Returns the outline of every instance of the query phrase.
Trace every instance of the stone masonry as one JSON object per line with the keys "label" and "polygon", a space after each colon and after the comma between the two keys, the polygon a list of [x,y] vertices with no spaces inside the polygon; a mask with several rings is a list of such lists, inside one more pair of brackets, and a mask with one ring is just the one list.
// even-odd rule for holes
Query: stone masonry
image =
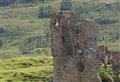
{"label": "stone masonry", "polygon": [[[120,82],[120,77],[119,79],[120,71],[120,52],[118,51],[109,51],[106,46],[102,45],[98,47],[98,52],[99,56],[102,61],[103,65],[104,63],[105,68],[107,68],[107,65],[110,64],[112,65],[113,73],[113,78],[115,82]],[[107,57],[107,58],[106,59],[106,57]]]}
{"label": "stone masonry", "polygon": [[99,82],[98,77],[98,68],[99,68],[97,51],[96,40],[96,28],[95,23],[94,21],[89,19],[83,20],[81,21],[81,25],[77,26],[75,24],[75,19],[76,21],[75,15],[73,12],[69,11],[56,11],[58,12],[53,12],[51,15],[51,26],[50,24],[51,30],[51,47],[52,55],[54,58],[54,71],[53,82]]}

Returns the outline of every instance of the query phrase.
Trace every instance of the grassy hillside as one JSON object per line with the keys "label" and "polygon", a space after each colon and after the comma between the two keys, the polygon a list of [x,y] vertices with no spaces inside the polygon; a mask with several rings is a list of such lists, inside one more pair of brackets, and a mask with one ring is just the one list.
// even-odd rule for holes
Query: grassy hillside
{"label": "grassy hillside", "polygon": [[52,63],[53,58],[50,56],[37,56],[35,57],[24,57],[16,58],[5,60],[1,60],[0,63],[1,70],[0,73],[0,78],[1,82],[36,82],[40,81],[38,82],[44,81],[42,82],[47,82],[47,79],[51,77],[52,76],[53,66],[52,68],[53,61]]}
{"label": "grassy hillside", "polygon": [[[51,5],[52,7],[52,11],[57,10],[58,10],[60,6],[61,0],[46,0],[43,4],[43,2],[36,3],[35,5],[31,5],[30,3],[19,3],[19,2],[11,4],[7,6],[2,6],[1,9],[0,14],[1,18],[0,23],[1,23],[1,27],[4,31],[5,32],[0,32],[0,42],[1,40],[3,45],[1,48],[1,53],[2,57],[6,58],[10,58],[21,55],[22,53],[20,48],[26,43],[31,40],[32,40],[32,42],[25,45],[29,45],[36,44],[38,41],[40,45],[41,46],[37,47],[36,46],[31,49],[29,53],[27,53],[28,55],[30,54],[34,55],[35,53],[33,52],[35,48],[45,48],[40,44],[46,44],[49,42],[44,43],[45,40],[47,36],[45,34],[48,29],[49,31],[49,26],[50,18],[38,18],[39,11],[39,7],[47,5]],[[81,14],[81,19],[84,18],[88,17],[93,18],[98,22],[99,19],[101,24],[104,20],[105,19],[112,21],[116,21],[115,23],[109,24],[102,24],[104,25],[97,24],[97,27],[100,32],[99,33],[100,42],[98,42],[98,45],[103,44],[107,45],[110,49],[115,50],[120,50],[119,45],[120,40],[115,40],[109,41],[111,40],[110,36],[111,37],[110,33],[112,33],[114,35],[113,33],[119,32],[120,20],[120,15],[119,11],[116,12],[112,11],[106,15],[107,14],[104,14],[106,10],[101,12],[99,12],[93,11],[95,12],[90,12],[87,14]],[[101,8],[101,4],[104,9],[104,5],[108,4],[117,5],[115,4],[119,2],[116,0],[74,0],[73,3],[73,7],[77,7],[82,6],[85,8],[91,8],[88,10],[92,10],[93,8],[91,7],[97,8]],[[37,37],[39,38],[36,38]],[[43,42],[40,42],[41,41]]]}
{"label": "grassy hillside", "polygon": [[[1,60],[0,63],[1,70],[0,73],[0,78],[1,82],[39,82],[37,81],[42,82],[47,82],[47,80],[53,76],[53,58],[50,56],[38,56],[34,57],[22,57],[9,59],[5,60]],[[113,79],[111,75],[112,73],[110,65],[108,68],[110,69],[104,69],[102,66],[99,70],[99,74],[100,78],[98,79],[102,80],[106,80],[110,82],[113,82]]]}

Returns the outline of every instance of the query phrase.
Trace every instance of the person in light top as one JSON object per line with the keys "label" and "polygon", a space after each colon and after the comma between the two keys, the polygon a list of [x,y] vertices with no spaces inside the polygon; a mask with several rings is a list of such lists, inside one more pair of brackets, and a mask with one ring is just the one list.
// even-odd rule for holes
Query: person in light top
{"label": "person in light top", "polygon": [[55,27],[58,27],[59,25],[57,18],[55,21]]}

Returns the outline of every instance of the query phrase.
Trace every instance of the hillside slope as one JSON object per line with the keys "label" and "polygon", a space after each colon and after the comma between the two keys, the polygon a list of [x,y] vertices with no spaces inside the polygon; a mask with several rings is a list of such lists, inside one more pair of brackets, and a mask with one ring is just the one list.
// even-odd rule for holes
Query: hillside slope
{"label": "hillside slope", "polygon": [[[52,11],[59,10],[61,0],[46,0],[45,2],[41,2],[34,4],[36,5],[32,5],[29,3],[22,3],[18,2],[9,4],[11,5],[6,6],[2,6],[1,9],[0,14],[1,18],[0,23],[1,23],[0,32],[0,47],[2,48],[1,51],[2,58],[11,58],[17,56],[18,56],[24,53],[29,55],[30,54],[34,55],[34,49],[39,48],[51,47],[50,46],[50,30],[49,26],[50,18],[38,18],[39,12],[39,8],[46,5],[51,5],[52,7]],[[84,18],[92,18],[96,21],[98,30],[99,30],[98,41],[98,45],[104,44],[105,45],[109,46],[110,49],[115,50],[119,50],[120,48],[119,49],[120,43],[119,45],[120,36],[119,38],[120,33],[118,29],[120,29],[120,3],[117,1],[119,0],[74,0],[73,3],[73,7],[74,7],[73,11],[75,11],[78,16],[80,13],[80,18],[78,17],[80,20]],[[111,9],[110,10],[107,8],[111,7]],[[86,13],[84,12],[88,11],[88,13]],[[22,52],[24,51],[29,51],[27,52]],[[76,11],[81,11],[79,12]]]}

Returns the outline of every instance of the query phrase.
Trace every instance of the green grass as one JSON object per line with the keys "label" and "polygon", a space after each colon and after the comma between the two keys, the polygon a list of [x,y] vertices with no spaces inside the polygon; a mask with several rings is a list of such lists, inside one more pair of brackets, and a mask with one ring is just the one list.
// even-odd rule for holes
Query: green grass
{"label": "green grass", "polygon": [[7,81],[16,82],[24,82],[22,81],[29,82],[36,82],[41,81],[46,82],[46,80],[52,76],[53,66],[52,68],[53,62],[52,63],[53,59],[51,56],[37,56],[35,57],[22,57],[16,58],[5,60],[1,60],[0,62],[1,66],[0,64],[1,69],[0,74],[1,74],[0,76],[0,80],[3,82],[9,82]]}
{"label": "green grass", "polygon": [[104,42],[98,43],[98,46],[103,45],[107,46],[108,48],[108,50],[112,50],[113,52],[113,50],[118,51],[120,51],[120,42],[118,41],[114,42]]}

